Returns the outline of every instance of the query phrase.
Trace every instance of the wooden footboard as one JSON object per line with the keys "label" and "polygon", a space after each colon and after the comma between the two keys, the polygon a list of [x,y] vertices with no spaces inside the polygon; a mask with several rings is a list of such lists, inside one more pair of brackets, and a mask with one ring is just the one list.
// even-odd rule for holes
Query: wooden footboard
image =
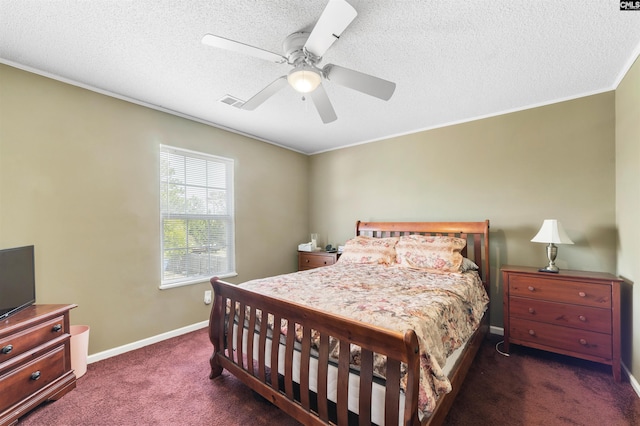
{"label": "wooden footboard", "polygon": [[[386,375],[385,408],[385,425],[418,425],[417,397],[419,380],[419,348],[417,338],[413,330],[401,334],[288,302],[264,296],[212,278],[215,299],[210,320],[210,338],[215,350],[211,358],[211,378],[218,377],[225,368],[262,396],[299,421],[307,425],[335,422],[339,425],[348,425],[349,375],[349,345],[354,344],[362,348],[362,357],[359,375],[359,425],[370,425],[371,401],[373,377],[373,353],[384,354],[388,358]],[[280,328],[274,327],[272,336],[263,320],[256,330],[256,315],[274,315],[275,325],[287,320],[289,330],[293,330],[293,324],[298,324],[302,330],[300,373],[299,384],[293,378],[294,332],[287,333],[283,375],[279,375],[276,367],[269,369],[265,368],[267,356],[271,366],[279,366],[279,344],[272,344],[270,353],[265,353],[266,341],[280,342]],[[330,363],[327,343],[330,336],[338,340],[341,348],[337,367],[338,371],[336,411],[337,419],[330,419],[327,383],[327,372]],[[309,384],[309,369],[311,354],[311,330],[320,334],[321,349],[317,355],[318,367],[317,392],[311,392]],[[231,307],[230,318],[237,317],[237,324],[248,324],[248,330],[259,332],[258,349],[258,359],[254,359],[254,338],[248,338],[245,327],[234,327],[235,322],[224,317],[228,300]],[[407,363],[408,377],[405,393],[404,411],[400,413],[400,363]]]}

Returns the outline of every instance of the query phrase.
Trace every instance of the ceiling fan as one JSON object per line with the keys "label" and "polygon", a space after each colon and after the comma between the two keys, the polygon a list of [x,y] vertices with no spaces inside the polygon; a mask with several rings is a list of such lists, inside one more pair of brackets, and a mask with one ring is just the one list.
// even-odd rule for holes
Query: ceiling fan
{"label": "ceiling fan", "polygon": [[309,95],[324,123],[330,123],[338,118],[321,81],[325,79],[351,89],[388,101],[394,93],[396,83],[336,65],[328,64],[321,68],[318,66],[323,56],[357,15],[356,10],[344,0],[330,0],[311,32],[298,32],[288,35],[283,44],[285,56],[222,37],[206,33],[201,42],[209,46],[230,50],[274,62],[293,66],[289,73],[278,78],[239,107],[246,110],[253,110],[259,106],[288,84],[300,93]]}

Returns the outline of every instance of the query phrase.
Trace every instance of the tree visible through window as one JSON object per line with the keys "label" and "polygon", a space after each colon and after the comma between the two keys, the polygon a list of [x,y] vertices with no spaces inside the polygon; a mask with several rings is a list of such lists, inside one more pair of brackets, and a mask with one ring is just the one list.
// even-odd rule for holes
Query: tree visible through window
{"label": "tree visible through window", "polygon": [[203,281],[215,275],[221,277],[235,275],[233,192],[233,160],[167,146],[160,145],[160,208],[162,240],[161,257],[162,273],[161,288],[170,287]]}

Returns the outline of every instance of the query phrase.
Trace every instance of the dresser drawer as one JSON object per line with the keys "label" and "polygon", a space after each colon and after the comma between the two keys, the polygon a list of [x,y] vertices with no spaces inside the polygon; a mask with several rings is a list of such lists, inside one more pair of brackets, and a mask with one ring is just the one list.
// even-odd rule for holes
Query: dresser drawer
{"label": "dresser drawer", "polygon": [[30,395],[36,392],[61,376],[65,373],[65,346],[60,346],[32,361],[19,367],[0,377],[0,407],[7,407],[20,401]]}
{"label": "dresser drawer", "polygon": [[64,316],[60,316],[24,330],[11,336],[0,339],[0,363],[1,363],[27,352],[32,349],[58,337],[66,333],[65,326]]}
{"label": "dresser drawer", "polygon": [[300,252],[299,255],[299,270],[304,270],[311,269],[319,267],[327,266],[335,264],[337,257],[335,253],[316,252],[318,253],[310,252],[306,253]]}
{"label": "dresser drawer", "polygon": [[611,286],[607,285],[559,279],[553,279],[524,275],[511,275],[509,278],[509,292],[510,296],[516,296],[576,304],[604,308],[611,308]]}
{"label": "dresser drawer", "polygon": [[510,322],[509,332],[512,343],[520,343],[547,347],[564,350],[606,359],[611,359],[612,355],[612,344],[610,335],[538,322],[516,318],[512,318]]}
{"label": "dresser drawer", "polygon": [[529,298],[511,297],[509,302],[510,308],[510,316],[513,317],[582,329],[601,333],[612,334],[612,317],[610,309],[597,308],[586,306],[566,304],[552,302]]}

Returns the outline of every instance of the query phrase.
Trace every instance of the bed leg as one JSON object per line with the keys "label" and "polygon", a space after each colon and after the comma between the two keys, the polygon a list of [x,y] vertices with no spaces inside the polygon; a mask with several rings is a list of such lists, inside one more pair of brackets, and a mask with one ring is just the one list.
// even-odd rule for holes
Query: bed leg
{"label": "bed leg", "polygon": [[209,376],[210,380],[220,376],[222,374],[223,368],[218,364],[216,353],[214,352],[211,357],[210,360],[211,372]]}
{"label": "bed leg", "polygon": [[213,346],[213,352],[209,360],[211,368],[211,371],[209,377],[211,379],[218,377],[222,374],[223,368],[219,363],[218,352],[220,346],[224,353],[224,345],[221,336],[224,336],[224,319],[225,315],[223,310],[223,306],[226,306],[226,302],[219,296],[220,292],[216,288],[219,282],[218,277],[212,277],[210,280],[214,295],[214,303],[210,313],[209,328],[209,339]]}

